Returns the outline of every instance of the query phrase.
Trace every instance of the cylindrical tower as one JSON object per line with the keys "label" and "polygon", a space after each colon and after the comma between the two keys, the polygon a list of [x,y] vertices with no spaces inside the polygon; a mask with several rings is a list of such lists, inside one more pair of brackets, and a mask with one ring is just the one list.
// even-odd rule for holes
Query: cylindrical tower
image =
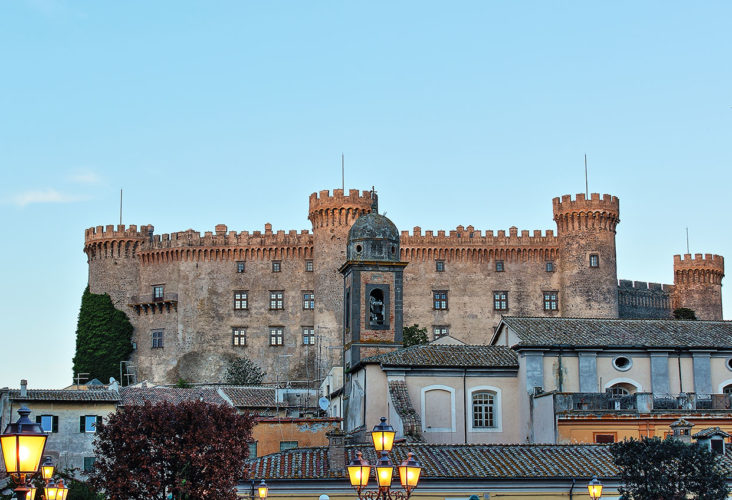
{"label": "cylindrical tower", "polygon": [[606,193],[602,197],[597,193],[592,193],[589,200],[582,194],[577,194],[574,201],[569,194],[553,200],[553,211],[558,233],[560,284],[560,310],[563,317],[587,317],[618,318],[616,248],[615,239],[616,227],[619,222],[619,199]]}
{"label": "cylindrical tower", "polygon": [[674,290],[672,294],[672,305],[673,309],[682,308],[693,309],[698,320],[723,320],[721,289],[724,273],[724,260],[722,256],[709,254],[695,254],[692,258],[691,254],[685,254],[683,258],[679,255],[674,255]]}
{"label": "cylindrical tower", "polygon": [[85,238],[84,251],[88,257],[89,272],[88,283],[92,293],[101,294],[105,293],[109,294],[116,308],[126,312],[128,301],[131,296],[139,292],[139,260],[137,254],[142,245],[150,236],[153,230],[153,225],[141,226],[139,232],[136,225],[131,225],[126,229],[124,225],[89,228],[85,232]]}
{"label": "cylindrical tower", "polygon": [[[348,196],[344,196],[343,189],[334,189],[332,197],[327,189],[310,195],[309,204],[309,217],[313,230],[313,264],[315,301],[314,322],[316,332],[321,346],[325,348],[342,348],[341,336],[343,317],[343,278],[338,269],[346,262],[346,251],[349,229],[358,217],[371,211],[372,201],[372,192],[368,191],[350,190]],[[333,363],[340,364],[340,359],[335,358],[337,350],[332,350]],[[324,358],[330,354],[323,353]]]}

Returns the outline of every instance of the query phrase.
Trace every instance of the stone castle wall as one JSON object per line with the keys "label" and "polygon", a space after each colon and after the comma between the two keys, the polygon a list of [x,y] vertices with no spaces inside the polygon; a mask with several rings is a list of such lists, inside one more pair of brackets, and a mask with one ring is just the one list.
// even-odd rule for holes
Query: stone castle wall
{"label": "stone castle wall", "polygon": [[[227,360],[245,355],[265,368],[268,382],[322,378],[330,367],[342,363],[343,279],[338,270],[345,262],[348,230],[356,219],[371,210],[371,192],[333,190],[311,195],[308,215],[313,231],[274,231],[268,223],[263,231],[235,232],[222,225],[202,235],[192,230],[160,235],[150,226],[100,226],[86,230],[84,249],[88,258],[90,291],[110,294],[116,307],[127,312],[135,328],[136,349],[132,360],[137,366],[138,378],[171,383],[181,378],[194,382],[220,382]],[[418,324],[432,331],[434,326],[448,327],[450,335],[469,343],[487,343],[502,315],[616,317],[631,310],[622,305],[623,286],[618,287],[615,256],[615,229],[619,219],[618,198],[593,194],[588,200],[582,195],[554,199],[553,212],[558,231],[481,231],[459,225],[454,231],[402,232],[400,260],[409,263],[404,270],[404,325]],[[673,303],[695,305],[707,317],[721,319],[721,279],[724,261],[717,256],[678,261],[677,278],[693,299],[687,300],[677,291]],[[433,291],[448,291],[448,304],[445,310],[433,308]],[[232,345],[233,327],[247,328],[247,346]],[[248,308],[234,310],[234,291],[247,291]],[[283,345],[270,346],[270,327],[283,327]],[[283,291],[283,309],[270,309],[271,291]],[[495,309],[494,292],[507,292],[507,310]],[[557,292],[556,309],[545,309],[543,292]],[[313,328],[317,345],[303,344],[302,328]],[[315,309],[303,309],[303,293],[314,292]],[[163,347],[153,347],[152,332],[163,330]],[[164,296],[157,299],[152,295],[154,285],[164,285]],[[590,269],[590,254],[599,255],[599,267]],[[245,262],[245,272],[237,272],[238,262]],[[438,272],[436,261],[443,261],[444,269]],[[273,272],[273,262],[279,262],[279,272]]]}

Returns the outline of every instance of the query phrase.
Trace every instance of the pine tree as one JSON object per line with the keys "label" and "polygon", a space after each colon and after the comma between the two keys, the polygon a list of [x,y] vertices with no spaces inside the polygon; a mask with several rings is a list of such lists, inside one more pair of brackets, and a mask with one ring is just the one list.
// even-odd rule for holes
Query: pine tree
{"label": "pine tree", "polygon": [[120,362],[128,359],[133,350],[131,342],[133,327],[125,313],[115,308],[108,294],[92,294],[87,286],[82,297],[76,333],[76,351],[73,361],[73,374],[84,373],[89,373],[90,378],[96,378],[103,382],[107,382],[109,377],[119,377]]}

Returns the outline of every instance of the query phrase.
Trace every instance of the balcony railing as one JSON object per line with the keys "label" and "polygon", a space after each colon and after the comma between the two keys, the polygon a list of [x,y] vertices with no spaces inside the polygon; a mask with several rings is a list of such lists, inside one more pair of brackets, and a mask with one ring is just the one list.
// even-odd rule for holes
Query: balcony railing
{"label": "balcony railing", "polygon": [[177,311],[178,297],[178,293],[164,293],[162,297],[151,294],[131,296],[127,304],[139,315],[143,312],[146,314],[150,312],[154,314],[157,313],[170,312],[171,308]]}
{"label": "balcony railing", "polygon": [[555,412],[560,413],[581,412],[585,411],[598,412],[627,412],[648,413],[654,411],[687,411],[710,410],[725,410],[732,411],[732,395],[724,394],[708,394],[704,395],[692,393],[667,394],[638,393],[625,395],[615,395],[608,393],[553,393]]}

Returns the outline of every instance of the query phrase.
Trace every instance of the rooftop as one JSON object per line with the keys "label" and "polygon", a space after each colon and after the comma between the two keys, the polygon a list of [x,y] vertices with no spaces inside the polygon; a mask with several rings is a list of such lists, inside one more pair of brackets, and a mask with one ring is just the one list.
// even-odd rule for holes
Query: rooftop
{"label": "rooftop", "polygon": [[613,347],[694,348],[732,349],[732,321],[692,321],[645,319],[607,319],[504,317],[498,331],[506,324],[520,339],[519,346],[546,346],[567,345],[587,347]]}
{"label": "rooftop", "polygon": [[49,389],[29,389],[26,396],[21,397],[20,390],[12,389],[7,392],[9,392],[9,397],[16,401],[66,401],[73,402],[77,401],[92,402],[110,402],[115,403],[121,400],[120,394],[114,390],[77,390],[57,389],[53,390]]}
{"label": "rooftop", "polygon": [[463,345],[428,344],[413,346],[364,359],[362,363],[375,363],[387,366],[429,367],[433,368],[456,367],[464,368],[473,367],[477,368],[500,367],[518,367],[517,354],[506,346]]}

